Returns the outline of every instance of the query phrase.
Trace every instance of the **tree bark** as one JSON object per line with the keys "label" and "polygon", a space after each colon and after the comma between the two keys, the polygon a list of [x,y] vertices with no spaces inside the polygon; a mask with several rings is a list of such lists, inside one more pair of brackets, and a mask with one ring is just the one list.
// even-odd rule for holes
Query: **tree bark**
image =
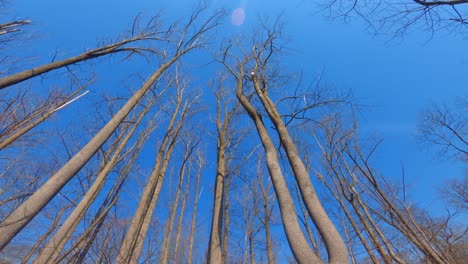
{"label": "tree bark", "polygon": [[[256,92],[275,127],[286,153],[290,165],[298,185],[301,192],[302,198],[309,214],[323,240],[329,256],[329,262],[332,264],[341,264],[349,261],[346,247],[343,240],[332,222],[323,207],[311,182],[309,174],[302,160],[294,143],[291,138],[283,121],[276,107],[267,94],[266,81],[263,76],[257,76],[252,79]],[[257,62],[254,72],[259,73],[265,69],[260,69]]]}
{"label": "tree bark", "polygon": [[261,119],[247,98],[243,93],[243,75],[244,69],[243,65],[239,65],[239,76],[230,70],[237,79],[237,87],[236,91],[237,97],[243,107],[247,112],[249,116],[254,122],[256,129],[266,153],[266,158],[268,170],[271,177],[277,198],[286,236],[292,252],[296,260],[302,264],[310,263],[314,264],[322,263],[320,259],[314,254],[309,246],[305,237],[299,225],[295,206],[284,178],[278,160],[278,156],[274,145]]}
{"label": "tree bark", "polygon": [[179,94],[177,100],[177,104],[164,137],[156,158],[154,168],[146,185],[131,223],[121,247],[116,261],[118,264],[127,263],[137,263],[141,252],[146,235],[148,230],[164,179],[166,170],[180,130],[182,126],[186,109],[182,110],[181,119],[178,121],[176,129],[174,126],[181,106],[183,101],[182,94]]}

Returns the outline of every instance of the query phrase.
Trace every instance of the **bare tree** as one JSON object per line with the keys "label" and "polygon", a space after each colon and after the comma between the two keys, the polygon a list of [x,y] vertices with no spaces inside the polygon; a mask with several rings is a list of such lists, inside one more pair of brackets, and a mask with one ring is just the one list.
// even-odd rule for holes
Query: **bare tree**
{"label": "bare tree", "polygon": [[[4,125],[0,133],[0,150],[4,149],[34,128],[49,118],[51,115],[82,97],[87,93],[87,91],[83,91],[92,81],[79,88],[71,94],[67,96],[63,96],[60,94],[54,94],[50,95],[45,102],[30,112],[21,117],[19,116],[17,109],[23,108],[24,101],[20,100],[15,104],[15,100],[8,100],[8,104],[4,106],[5,111],[1,118],[2,122]],[[16,98],[20,99],[24,98],[24,96],[17,96]]]}
{"label": "bare tree", "polygon": [[[185,151],[181,167],[179,173],[178,181],[175,197],[171,206],[170,211],[170,215],[166,222],[166,226],[165,230],[163,246],[160,261],[160,263],[168,263],[170,258],[171,250],[171,242],[174,226],[176,223],[176,214],[179,208],[180,195],[186,196],[182,194],[183,190],[183,185],[187,176],[187,170],[189,159],[191,156],[196,145],[189,141],[185,143]],[[179,214],[179,219],[182,219],[183,213],[183,207]],[[184,200],[182,198],[182,203],[185,204]],[[175,246],[176,251],[178,246]],[[189,185],[186,183],[187,187]]]}
{"label": "bare tree", "polygon": [[[226,160],[227,149],[231,143],[229,139],[228,131],[231,125],[231,121],[237,109],[237,104],[231,105],[226,94],[226,89],[223,84],[225,78],[221,76],[215,93],[217,104],[216,120],[217,136],[217,156],[216,167],[215,186],[213,204],[213,212],[211,226],[210,237],[208,249],[208,263],[226,263],[226,255],[222,253],[222,243],[226,242],[221,238],[223,223],[223,203],[226,199],[226,183],[227,185],[226,179],[228,174],[229,160]],[[227,236],[227,232],[223,233]]]}
{"label": "bare tree", "polygon": [[153,169],[144,190],[136,211],[121,247],[117,260],[118,263],[133,263],[138,262],[144,242],[163,183],[168,165],[181,130],[186,119],[192,114],[196,113],[197,109],[192,109],[197,100],[198,96],[195,96],[189,99],[185,99],[184,92],[186,84],[183,84],[178,81],[177,76],[176,81],[177,92],[175,104],[176,106],[156,157]]}
{"label": "bare tree", "polygon": [[432,35],[439,30],[446,30],[456,33],[466,34],[468,27],[468,18],[467,7],[468,1],[464,0],[432,0],[428,1],[422,0],[405,0],[400,2],[392,1],[361,1],[333,0],[324,2],[325,7],[330,10],[330,17],[341,17],[346,20],[352,17],[358,17],[363,19],[369,26],[373,33],[390,34],[396,37],[400,37],[417,28],[428,32]]}
{"label": "bare tree", "polygon": [[245,68],[247,64],[252,58],[250,55],[242,59],[236,59],[234,67],[227,62],[228,56],[234,56],[230,51],[230,46],[224,50],[220,60],[234,78],[236,82],[236,94],[240,103],[254,123],[259,136],[266,153],[266,160],[268,168],[276,194],[287,239],[296,260],[302,263],[321,263],[320,259],[313,253],[309,246],[299,225],[293,199],[292,199],[278,161],[278,154],[274,144],[265,126],[261,117],[248,98],[251,96],[246,96],[244,92],[244,80]]}
{"label": "bare tree", "polygon": [[0,231],[3,235],[0,239],[0,250],[4,248],[18,232],[20,232],[24,227],[74,176],[87,162],[106,141],[134,107],[139,103],[141,99],[150,89],[166,70],[184,55],[194,49],[201,47],[203,44],[203,34],[217,25],[220,17],[220,12],[214,15],[197,27],[194,23],[198,22],[198,18],[202,11],[201,9],[197,9],[192,15],[187,23],[181,31],[179,40],[176,44],[174,55],[168,55],[164,51],[162,54],[163,63],[153,73],[116,114],[83,149],[79,152],[56,173],[26,201],[4,220],[0,225]]}
{"label": "bare tree", "polygon": [[149,53],[151,55],[163,55],[164,50],[150,49],[143,45],[137,46],[131,46],[141,43],[145,43],[149,41],[168,42],[168,38],[170,34],[174,34],[175,30],[171,26],[167,29],[164,29],[160,21],[160,17],[154,17],[142,30],[138,32],[136,31],[139,27],[139,18],[135,19],[132,28],[131,36],[122,40],[90,50],[76,56],[56,61],[19,72],[0,79],[0,89],[4,89],[13,85],[44,74],[48,72],[73,65],[78,63],[105,56],[118,53],[126,53],[126,59],[134,54],[146,55],[144,53]]}
{"label": "bare tree", "polygon": [[[343,263],[348,261],[348,256],[346,247],[341,237],[325,211],[320,201],[310,180],[310,177],[305,165],[300,156],[296,147],[276,106],[269,97],[268,90],[271,81],[269,77],[270,61],[275,52],[279,52],[280,49],[275,41],[277,41],[280,34],[278,31],[278,25],[274,25],[272,29],[264,29],[266,33],[265,39],[259,43],[255,43],[250,56],[248,56],[245,62],[252,61],[252,71],[246,76],[246,80],[252,84],[254,91],[268,115],[275,128],[288,159],[290,165],[301,192],[302,198],[306,206],[308,212],[323,240],[328,253],[330,263]],[[250,114],[251,119],[253,114],[260,118],[256,109],[252,109],[255,113]],[[241,76],[244,76],[242,72]]]}
{"label": "bare tree", "polygon": [[[438,263],[454,263],[453,257],[445,250],[447,244],[451,244],[450,239],[443,245],[435,238],[447,230],[451,215],[444,219],[436,232],[431,233],[427,230],[434,230],[433,225],[424,222],[433,222],[432,218],[425,214],[418,213],[415,208],[405,197],[401,198],[397,189],[386,181],[383,177],[372,168],[369,160],[377,145],[371,147],[368,153],[364,153],[356,138],[357,134],[356,126],[345,130],[339,121],[334,120],[332,125],[323,126],[326,131],[324,143],[319,143],[327,167],[325,175],[316,171],[317,175],[331,191],[339,203],[348,220],[366,251],[371,260],[386,263],[405,263],[414,261],[413,257],[423,262]],[[402,254],[406,249],[410,256]]]}
{"label": "bare tree", "polygon": [[449,205],[457,210],[468,211],[468,175],[464,174],[466,175],[461,179],[455,179],[449,180],[447,184],[443,187],[441,189],[442,196],[445,198]]}
{"label": "bare tree", "polygon": [[433,104],[429,109],[425,110],[418,128],[418,138],[422,143],[429,144],[439,149],[440,155],[450,158],[455,158],[465,162],[468,161],[468,118],[465,113],[468,109],[468,101],[462,99],[458,102],[455,102],[451,108],[445,104],[439,105]]}
{"label": "bare tree", "polygon": [[[273,213],[274,206],[273,205],[275,199],[271,191],[272,187],[271,181],[267,178],[262,177],[263,173],[260,156],[257,163],[257,173],[256,173],[260,195],[254,192],[254,211],[256,216],[262,224],[265,231],[266,251],[267,251],[268,263],[272,264],[276,263],[276,259],[275,255],[273,251],[274,249],[271,231],[271,225]],[[262,201],[261,205],[259,205],[259,197],[256,196],[260,196]],[[263,208],[263,212],[260,212],[259,207]]]}
{"label": "bare tree", "polygon": [[200,181],[202,170],[206,161],[200,152],[196,152],[197,158],[197,165],[198,169],[196,177],[196,184],[193,199],[192,215],[190,235],[189,242],[189,246],[187,256],[187,264],[191,264],[193,260],[193,250],[196,230],[197,212],[198,205],[201,193],[200,186]]}

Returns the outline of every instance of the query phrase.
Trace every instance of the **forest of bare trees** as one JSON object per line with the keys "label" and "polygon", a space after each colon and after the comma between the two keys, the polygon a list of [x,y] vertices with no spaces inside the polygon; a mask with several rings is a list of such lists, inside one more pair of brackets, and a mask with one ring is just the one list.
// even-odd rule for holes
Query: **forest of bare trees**
{"label": "forest of bare trees", "polygon": [[[0,24],[0,263],[301,263],[468,263],[468,240],[466,218],[468,212],[467,177],[447,180],[437,193],[445,202],[446,214],[439,214],[412,202],[405,183],[382,173],[374,162],[380,150],[381,139],[369,139],[362,135],[356,114],[361,107],[351,91],[325,86],[318,79],[308,85],[284,63],[289,48],[283,25],[285,18],[259,19],[254,28],[226,37],[221,34],[228,11],[216,10],[200,3],[183,16],[173,20],[162,13],[151,17],[139,14],[123,32],[75,53],[56,53],[42,63],[18,55],[19,42],[31,43],[28,28],[35,22],[2,12]],[[397,6],[387,2],[351,1],[322,2],[332,17],[364,18],[368,27],[389,33],[392,38],[403,35],[420,22],[430,34],[443,28],[463,33],[467,26],[466,1],[413,1]],[[433,104],[424,109],[415,139],[426,149],[453,163],[468,163],[468,100],[460,96],[450,104]],[[190,65],[193,60],[201,61],[210,72],[209,78],[201,80]],[[101,75],[119,80],[108,84]]]}

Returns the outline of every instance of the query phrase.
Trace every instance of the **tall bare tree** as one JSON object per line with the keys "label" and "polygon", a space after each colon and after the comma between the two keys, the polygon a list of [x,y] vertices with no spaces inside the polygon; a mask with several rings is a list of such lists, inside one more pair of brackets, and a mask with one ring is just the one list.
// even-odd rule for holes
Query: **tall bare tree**
{"label": "tall bare tree", "polygon": [[136,211],[124,240],[117,259],[117,263],[134,263],[138,261],[153,214],[165,177],[167,168],[175,146],[178,140],[179,135],[185,121],[190,115],[195,114],[197,110],[192,108],[196,102],[198,97],[196,96],[189,99],[185,99],[184,92],[185,88],[184,84],[176,81],[177,90],[176,101],[174,102],[176,106],[156,157],[153,169],[144,190]]}
{"label": "tall bare tree", "polygon": [[466,115],[468,108],[468,98],[460,98],[451,105],[443,104],[440,105],[434,104],[423,112],[422,118],[418,127],[418,138],[420,142],[438,148],[440,155],[445,157],[458,159],[465,162],[468,161],[468,118]]}
{"label": "tall bare tree", "polygon": [[[223,83],[225,78],[221,77],[218,82],[217,90],[215,93],[217,105],[216,119],[217,139],[217,158],[216,167],[215,186],[213,204],[213,212],[211,226],[210,237],[208,249],[208,263],[226,263],[226,255],[222,254],[223,250],[222,247],[228,245],[222,245],[223,223],[223,202],[226,198],[226,180],[228,173],[229,160],[226,160],[227,149],[229,144],[229,130],[231,125],[231,121],[237,109],[237,104],[230,103]],[[226,236],[227,232],[223,232]]]}
{"label": "tall bare tree", "polygon": [[[185,151],[182,163],[179,174],[178,182],[174,199],[170,209],[170,215],[166,223],[166,228],[164,238],[163,246],[160,261],[160,263],[168,263],[170,258],[171,250],[171,243],[172,235],[175,223],[176,215],[179,208],[180,195],[185,196],[182,192],[183,192],[183,183],[184,185],[189,164],[188,163],[191,156],[196,145],[197,144],[193,145],[190,141],[185,143]],[[181,219],[183,215],[183,209],[182,207],[178,217]],[[177,246],[174,247],[177,249]]]}
{"label": "tall bare tree", "polygon": [[246,72],[245,68],[247,64],[252,58],[250,55],[242,59],[237,59],[234,66],[228,63],[228,56],[231,56],[230,51],[230,46],[223,51],[220,60],[226,68],[232,75],[236,82],[236,95],[240,103],[245,110],[252,121],[253,121],[263,146],[266,153],[266,160],[269,173],[275,190],[287,239],[296,260],[301,263],[321,263],[320,259],[312,252],[299,225],[296,211],[293,200],[288,188],[282,172],[276,148],[263,122],[262,118],[250,101],[248,96],[244,93],[244,77]]}
{"label": "tall bare tree", "polygon": [[200,47],[204,45],[203,37],[204,33],[215,27],[219,22],[221,13],[217,13],[199,25],[196,24],[203,9],[198,8],[190,17],[189,20],[180,32],[178,41],[172,55],[168,55],[168,52],[162,52],[162,63],[159,68],[155,70],[143,84],[116,114],[96,135],[91,141],[56,173],[38,190],[27,200],[5,219],[0,223],[0,231],[3,235],[0,239],[0,250],[4,248],[18,232],[20,232],[40,211],[74,176],[87,162],[106,141],[134,107],[139,103],[141,99],[151,88],[164,72],[184,55],[192,50]]}
{"label": "tall bare tree", "polygon": [[189,246],[187,256],[187,264],[191,264],[193,260],[193,251],[195,238],[197,218],[197,211],[201,193],[200,186],[201,174],[205,163],[205,159],[204,158],[200,152],[196,152],[197,158],[197,167],[198,169],[196,177],[196,182],[195,191],[193,197],[192,217],[189,241]]}

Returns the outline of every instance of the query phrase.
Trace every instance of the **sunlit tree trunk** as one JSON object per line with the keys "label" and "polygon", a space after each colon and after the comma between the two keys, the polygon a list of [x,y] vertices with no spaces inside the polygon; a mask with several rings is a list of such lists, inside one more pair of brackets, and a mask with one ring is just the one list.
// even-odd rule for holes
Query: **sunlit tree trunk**
{"label": "sunlit tree trunk", "polygon": [[271,177],[277,198],[286,236],[292,252],[296,260],[300,263],[322,263],[320,259],[313,253],[299,225],[297,214],[294,203],[281,170],[278,160],[278,155],[275,147],[259,115],[248,99],[243,93],[243,82],[244,64],[238,65],[239,70],[237,75],[229,66],[225,64],[228,69],[237,80],[236,93],[240,103],[247,112],[249,116],[253,121],[266,153],[266,158],[268,170]]}
{"label": "sunlit tree trunk", "polygon": [[233,109],[228,109],[228,106],[221,101],[225,100],[224,89],[222,86],[223,79],[220,78],[218,90],[215,94],[217,99],[217,112],[216,116],[217,140],[217,154],[216,167],[215,186],[213,202],[213,211],[208,251],[208,257],[207,261],[209,264],[226,263],[225,254],[223,257],[222,245],[223,211],[223,200],[226,200],[224,189],[227,187],[225,182],[227,173],[228,162],[226,160],[226,147],[229,143],[227,139],[229,126],[236,107]]}
{"label": "sunlit tree trunk", "polygon": [[[324,209],[310,180],[310,176],[286,127],[279,112],[274,104],[269,97],[267,90],[268,90],[266,77],[262,74],[266,70],[264,64],[268,62],[262,60],[259,56],[255,54],[256,63],[252,80],[256,92],[276,129],[292,170],[301,192],[302,198],[309,214],[323,240],[329,256],[329,262],[339,264],[348,262],[348,255],[346,247],[343,240]],[[272,35],[270,38],[265,45],[269,45],[269,41],[273,41]],[[267,53],[272,51],[264,51]]]}
{"label": "sunlit tree trunk", "polygon": [[227,263],[228,261],[229,247],[229,238],[230,216],[230,204],[229,193],[231,180],[231,175],[227,175],[224,182],[223,193],[224,198],[223,203],[223,235],[222,244],[223,248],[222,249],[222,254],[223,258]]}
{"label": "sunlit tree trunk", "polygon": [[198,204],[201,193],[199,193],[199,189],[201,174],[202,170],[204,166],[204,159],[199,152],[197,155],[198,163],[197,161],[198,170],[196,178],[196,185],[195,189],[193,207],[192,211],[193,211],[192,215],[191,228],[189,242],[189,247],[187,257],[187,264],[192,264],[193,254],[193,249],[195,237],[196,226],[197,212]]}
{"label": "sunlit tree trunk", "polygon": [[[182,192],[182,189],[186,175],[186,171],[188,159],[191,154],[193,149],[188,146],[187,143],[182,165],[179,174],[178,184],[176,190],[175,197],[171,206],[170,215],[166,223],[166,227],[161,257],[160,259],[160,263],[165,264],[169,262],[169,256],[171,252],[171,242],[173,230],[175,224],[176,214],[179,207],[180,196]],[[182,208],[179,213],[181,219],[183,215]],[[175,250],[177,247],[175,245]]]}
{"label": "sunlit tree trunk", "polygon": [[[182,199],[182,203],[180,207],[179,217],[178,219],[176,231],[175,236],[175,241],[173,257],[173,262],[176,263],[181,263],[183,258],[183,252],[181,251],[182,245],[181,247],[182,227],[185,213],[187,196],[189,191],[190,184],[189,180],[187,180],[185,190]],[[190,175],[190,171],[189,169],[188,175]]]}
{"label": "sunlit tree trunk", "polygon": [[[136,263],[141,253],[146,235],[150,225],[153,214],[164,180],[168,164],[184,121],[189,113],[191,104],[198,99],[195,98],[185,102],[182,110],[181,106],[184,101],[183,90],[177,92],[177,104],[172,116],[167,130],[157,155],[154,167],[149,179],[146,185],[134,216],[131,223],[129,230],[128,230],[117,258],[117,263]],[[176,117],[180,115],[178,122]],[[176,127],[174,126],[177,121]]]}
{"label": "sunlit tree trunk", "polygon": [[73,205],[69,205],[62,208],[54,219],[47,232],[44,234],[37,240],[36,241],[34,245],[29,252],[29,253],[22,258],[22,263],[28,263],[31,258],[36,252],[40,247],[42,243],[46,240],[49,235],[53,233],[58,226],[60,222],[62,215]]}
{"label": "sunlit tree trunk", "polygon": [[[76,260],[76,262],[81,263],[83,262],[97,235],[101,230],[107,217],[109,210],[116,204],[120,192],[140,153],[144,144],[155,129],[155,125],[158,115],[155,115],[155,117],[147,123],[145,128],[139,135],[137,140],[128,148],[131,152],[128,160],[125,164],[119,171],[119,176],[115,181],[111,189],[109,190],[105,199],[100,206],[91,224],[80,237],[60,258],[55,260],[54,263],[60,262],[68,256],[73,250],[76,253],[70,258]],[[122,133],[122,139],[117,139],[117,142],[123,143],[124,137],[128,137],[128,133],[126,134]],[[128,155],[128,151],[124,152],[119,159],[120,160]],[[122,145],[120,144],[114,147],[112,146],[109,148],[116,150]],[[149,105],[143,111],[149,109]],[[139,114],[139,118],[143,117]],[[111,162],[112,158],[108,161]]]}

